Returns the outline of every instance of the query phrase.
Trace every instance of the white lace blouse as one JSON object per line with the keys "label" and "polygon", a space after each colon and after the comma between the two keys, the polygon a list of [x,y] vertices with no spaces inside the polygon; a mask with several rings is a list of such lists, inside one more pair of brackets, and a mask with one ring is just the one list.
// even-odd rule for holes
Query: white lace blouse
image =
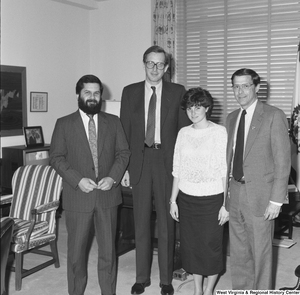
{"label": "white lace blouse", "polygon": [[220,125],[210,122],[210,126],[205,129],[196,129],[191,125],[183,128],[179,131],[174,152],[173,169],[172,173],[174,177],[179,178],[179,189],[184,193],[195,196],[204,196],[218,194],[224,191],[223,186],[222,177],[226,177],[226,155],[227,135],[226,128]]}

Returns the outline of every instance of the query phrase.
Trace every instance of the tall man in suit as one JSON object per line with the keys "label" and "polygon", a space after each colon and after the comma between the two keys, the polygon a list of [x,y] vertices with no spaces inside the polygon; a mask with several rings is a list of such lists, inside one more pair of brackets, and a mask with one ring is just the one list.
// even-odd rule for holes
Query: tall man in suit
{"label": "tall man in suit", "polygon": [[168,68],[168,60],[165,52],[160,46],[152,46],[146,50],[143,57],[146,80],[125,87],[122,94],[120,118],[130,146],[131,156],[128,170],[125,174],[122,182],[124,186],[132,185],[135,228],[136,258],[136,281],[131,290],[131,294],[142,294],[145,288],[150,285],[151,261],[152,257],[151,246],[151,226],[152,196],[154,200],[157,218],[158,240],[158,259],[159,265],[161,294],[168,295],[175,293],[172,284],[174,244],[175,237],[174,230],[174,222],[169,213],[169,200],[171,195],[172,179],[172,166],[174,146],[179,129],[191,123],[185,113],[180,107],[180,101],[185,92],[185,88],[181,85],[162,81],[163,76]]}
{"label": "tall man in suit", "polygon": [[226,125],[228,133],[227,160],[230,177],[230,192],[226,204],[229,215],[230,247],[230,255],[232,282],[233,289],[272,289],[272,242],[274,227],[274,219],[278,216],[282,204],[287,194],[289,176],[291,164],[287,120],[285,114],[278,108],[265,104],[258,100],[257,96],[260,86],[260,77],[254,70],[244,68],[235,72],[231,78],[234,95],[241,108],[236,110],[228,115]]}
{"label": "tall man in suit", "polygon": [[68,291],[70,295],[80,295],[84,294],[87,282],[87,274],[88,244],[95,232],[98,245],[98,278],[102,294],[107,295],[115,295],[116,287],[116,264],[115,241],[117,218],[117,208],[121,201],[121,192],[119,183],[128,164],[130,153],[124,132],[119,119],[115,116],[100,111],[103,88],[101,81],[94,75],[86,75],[79,79],[76,86],[79,110],[58,120],[52,137],[50,153],[50,163],[63,179],[63,206],[65,213],[68,236],[68,252],[67,265]]}

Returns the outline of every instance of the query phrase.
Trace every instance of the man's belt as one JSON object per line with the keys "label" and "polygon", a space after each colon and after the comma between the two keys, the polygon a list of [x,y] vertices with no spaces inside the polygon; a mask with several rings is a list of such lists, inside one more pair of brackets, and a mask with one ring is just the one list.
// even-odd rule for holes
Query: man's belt
{"label": "man's belt", "polygon": [[146,144],[145,145],[146,148],[159,149],[161,149],[161,144],[159,143],[154,143],[153,145],[149,146]]}

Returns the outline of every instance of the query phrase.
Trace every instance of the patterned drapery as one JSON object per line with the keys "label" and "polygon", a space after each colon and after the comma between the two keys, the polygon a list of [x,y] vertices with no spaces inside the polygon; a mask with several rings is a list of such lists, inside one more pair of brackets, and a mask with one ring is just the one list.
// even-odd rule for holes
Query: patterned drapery
{"label": "patterned drapery", "polygon": [[170,81],[172,80],[174,73],[174,61],[175,39],[175,0],[156,0],[153,14],[154,28],[154,44],[162,47],[169,55],[169,63],[170,65],[168,71],[164,74],[164,79]]}

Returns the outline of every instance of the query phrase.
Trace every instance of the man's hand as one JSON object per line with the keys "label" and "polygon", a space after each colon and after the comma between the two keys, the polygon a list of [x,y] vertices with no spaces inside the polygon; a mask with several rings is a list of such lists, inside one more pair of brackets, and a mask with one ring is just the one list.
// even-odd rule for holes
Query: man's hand
{"label": "man's hand", "polygon": [[125,187],[129,187],[130,185],[130,178],[129,173],[130,172],[126,171],[122,179],[121,184],[121,185]]}
{"label": "man's hand", "polygon": [[97,188],[97,187],[96,183],[92,180],[88,178],[82,178],[79,183],[78,185],[81,190],[86,193],[88,193],[92,191]]}
{"label": "man's hand", "polygon": [[97,188],[104,191],[109,190],[111,189],[114,183],[114,180],[110,177],[105,177],[101,179],[98,183]]}
{"label": "man's hand", "polygon": [[272,220],[278,217],[278,216],[280,212],[281,206],[279,206],[270,202],[269,203],[269,204],[264,214],[264,219],[267,220]]}

